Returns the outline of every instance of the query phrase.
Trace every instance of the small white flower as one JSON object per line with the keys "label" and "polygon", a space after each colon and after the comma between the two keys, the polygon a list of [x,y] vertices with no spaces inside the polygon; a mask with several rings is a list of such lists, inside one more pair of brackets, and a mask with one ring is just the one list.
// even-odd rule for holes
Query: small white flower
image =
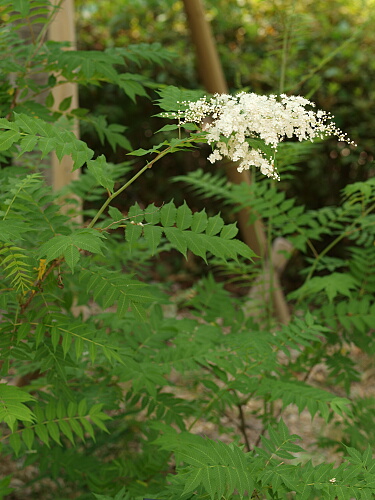
{"label": "small white flower", "polygon": [[208,159],[211,163],[215,163],[215,161],[220,160],[222,159],[222,155],[220,154],[219,150],[216,149],[208,158]]}
{"label": "small white flower", "polygon": [[336,135],[339,140],[354,144],[345,134],[332,123],[330,114],[321,110],[314,111],[305,107],[315,107],[314,103],[300,96],[289,96],[282,94],[279,99],[276,95],[266,96],[243,92],[233,96],[222,94],[216,94],[210,99],[204,97],[195,102],[189,102],[181,124],[191,122],[200,123],[208,116],[212,121],[205,122],[206,137],[209,144],[214,144],[214,149],[208,160],[213,163],[225,156],[234,161],[239,162],[238,171],[248,170],[252,166],[258,167],[264,175],[279,180],[280,178],[275,168],[272,156],[267,158],[264,152],[249,145],[248,139],[260,139],[276,152],[278,144],[286,138],[296,137],[299,141],[306,140],[312,140],[317,137],[321,138],[331,135]]}
{"label": "small white flower", "polygon": [[331,483],[335,483],[336,482],[336,478],[333,478],[329,480]]}

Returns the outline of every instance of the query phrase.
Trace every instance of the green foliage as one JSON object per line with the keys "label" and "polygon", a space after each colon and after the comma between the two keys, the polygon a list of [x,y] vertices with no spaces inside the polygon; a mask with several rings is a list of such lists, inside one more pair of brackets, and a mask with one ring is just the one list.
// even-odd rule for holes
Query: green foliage
{"label": "green foliage", "polygon": [[375,464],[369,447],[362,455],[353,449],[347,448],[350,458],[350,465],[346,464],[334,469],[331,463],[313,467],[310,461],[305,465],[289,465],[280,462],[278,458],[287,459],[293,458],[293,454],[302,450],[294,441],[300,437],[296,435],[290,435],[282,419],[276,429],[270,429],[270,437],[261,439],[265,448],[256,448],[252,453],[246,453],[233,443],[229,445],[189,434],[177,434],[166,430],[164,436],[157,441],[166,449],[175,451],[177,464],[183,463],[180,474],[171,478],[172,485],[171,492],[175,497],[189,498],[188,493],[195,492],[195,498],[204,498],[208,494],[211,499],[222,499],[232,495],[233,491],[237,490],[236,498],[246,498],[253,492],[260,498],[285,498],[292,486],[299,498],[308,499],[318,496],[325,499],[338,498],[348,499],[353,498],[371,498],[373,484],[372,475]]}
{"label": "green foliage", "polygon": [[263,179],[249,186],[244,183],[237,185],[228,185],[227,181],[221,176],[204,172],[198,169],[185,176],[176,176],[174,180],[187,182],[191,189],[200,196],[213,198],[235,206],[233,210],[238,211],[245,207],[252,206],[250,222],[262,218],[271,222],[274,237],[280,234],[286,235],[297,249],[305,252],[311,240],[318,241],[328,234],[338,234],[341,240],[344,236],[360,243],[366,242],[366,247],[370,246],[374,237],[374,224],[372,211],[374,200],[374,179],[348,186],[343,192],[342,205],[338,207],[326,207],[308,212],[303,206],[297,205],[295,199],[287,199],[286,193],[278,190],[276,186]]}
{"label": "green foliage", "polygon": [[63,400],[57,402],[49,401],[43,408],[36,406],[32,424],[26,423],[31,419],[20,413],[18,419],[25,422],[25,428],[13,433],[9,436],[10,444],[17,456],[24,445],[29,451],[35,448],[34,441],[37,436],[45,446],[50,447],[52,441],[62,446],[61,440],[64,436],[74,447],[76,437],[85,442],[85,436],[94,439],[94,430],[91,421],[102,430],[107,431],[104,422],[110,418],[106,414],[101,411],[102,405],[98,404],[87,410],[87,404],[85,400],[81,400],[78,405],[71,402],[70,401],[66,409]]}
{"label": "green foliage", "polygon": [[173,247],[187,257],[188,250],[207,261],[207,252],[218,258],[225,259],[236,259],[238,255],[250,259],[255,255],[247,245],[234,238],[238,231],[236,224],[225,225],[223,219],[218,215],[209,218],[204,210],[193,214],[189,207],[185,204],[177,208],[172,201],[157,210],[152,205],[143,210],[138,207],[131,207],[128,216],[131,220],[126,224],[125,237],[131,248],[135,246],[142,235],[148,244],[153,254],[162,240],[163,234]]}
{"label": "green foliage", "polygon": [[1,412],[0,417],[2,421],[8,424],[11,429],[16,420],[17,419],[29,422],[33,420],[34,416],[28,407],[21,403],[23,403],[34,399],[28,394],[15,387],[11,387],[2,383],[0,386],[1,408]]}
{"label": "green foliage", "polygon": [[[359,146],[354,149],[327,140],[304,160],[301,168],[291,178],[283,179],[290,195],[295,196],[301,204],[314,208],[338,203],[341,189],[348,183],[365,180],[372,175],[372,162],[374,158],[374,144],[372,131],[375,126],[372,107],[375,97],[375,91],[371,83],[375,77],[375,64],[371,49],[374,44],[374,9],[371,1],[332,0],[329,4],[323,0],[309,1],[281,0],[276,3],[271,0],[243,0],[239,2],[222,0],[204,0],[204,6],[211,25],[226,80],[231,93],[244,89],[261,94],[285,92],[305,96],[317,104],[318,108],[331,111],[342,129],[348,132]],[[203,85],[196,68],[196,58],[183,3],[172,0],[150,0],[133,2],[124,9],[120,0],[77,0],[78,41],[81,47],[125,47],[132,43],[158,41],[175,52],[178,56],[162,70],[144,65],[141,73],[150,75],[155,81],[181,88],[196,89]],[[99,112],[109,106],[114,116],[121,116],[123,123],[129,126],[128,135],[139,139],[139,130],[141,126],[148,132],[162,126],[146,117],[150,114],[149,103],[139,101],[129,114],[125,99],[111,87],[105,88],[95,94],[83,90],[81,94],[86,106]],[[156,174],[158,200],[169,199],[175,195],[172,189],[163,185],[164,168],[172,168],[166,160]],[[153,194],[154,184],[144,180],[142,194],[147,204]],[[178,157],[179,173],[191,171],[188,155]],[[197,158],[200,168],[205,162],[205,150]],[[150,141],[146,135],[141,138],[143,148]],[[93,149],[95,138],[86,136]],[[98,103],[94,102],[93,95],[99,97]],[[210,169],[211,165],[206,161],[205,169]]]}
{"label": "green foliage", "polygon": [[[211,266],[219,264],[231,273],[237,267],[251,276],[262,274],[252,250],[237,238],[238,226],[221,215],[190,208],[186,202],[142,205],[129,200],[124,212],[114,202],[144,172],[169,153],[188,150],[205,141],[203,132],[166,126],[163,132],[180,134],[151,147],[135,149],[132,156],[147,157],[144,167],[135,172],[133,163],[113,164],[94,152],[71,132],[74,119],[94,123],[100,137],[115,146],[129,147],[121,126],[107,126],[106,118],[90,118],[84,110],[71,110],[69,97],[55,109],[51,92],[59,79],[96,87],[105,81],[118,86],[131,99],[145,95],[150,82],[127,71],[126,64],[147,61],[156,65],[171,59],[158,45],[108,49],[104,52],[64,51],[65,45],[43,40],[52,12],[48,1],[28,0],[2,4],[1,45],[5,50],[0,62],[9,89],[0,94],[0,143],[2,151],[0,177],[0,375],[0,436],[2,460],[18,460],[21,468],[31,465],[35,475],[27,486],[38,496],[45,477],[49,478],[47,498],[61,499],[69,497],[126,500],[150,498],[233,500],[241,498],[370,499],[375,493],[373,457],[375,404],[373,398],[355,399],[350,386],[359,379],[358,368],[345,350],[351,344],[373,354],[374,293],[374,181],[358,182],[343,189],[342,205],[307,211],[266,179],[247,185],[232,186],[220,178],[197,170],[186,179],[195,191],[238,210],[251,205],[253,220],[262,219],[268,228],[269,240],[279,234],[287,236],[301,253],[309,250],[300,288],[289,295],[294,314],[288,325],[280,325],[269,315],[265,298],[255,318],[247,314],[246,299],[233,294],[210,273],[179,299],[173,293],[173,285],[154,278],[162,255],[179,255],[190,264],[192,255]],[[343,439],[331,437],[317,444],[338,448],[349,457],[338,456],[338,466],[304,459],[308,444],[287,428],[288,408],[344,431]],[[73,169],[85,166],[80,178],[57,193],[45,181],[51,151],[60,159],[70,155]],[[174,101],[199,96],[167,86],[159,92],[161,108],[168,111],[180,105]],[[311,146],[289,145],[280,151],[280,166],[290,171],[297,158],[311,153]],[[9,475],[0,480],[0,497],[23,494]],[[320,388],[309,377],[319,362],[327,366],[327,384]],[[350,243],[343,259],[328,254],[343,238]],[[26,24],[33,33],[29,44],[20,41],[18,29]],[[32,79],[33,73],[43,71],[49,76],[43,84]],[[36,96],[45,91],[48,95],[45,104],[36,104]],[[332,237],[327,247],[317,249],[323,237]],[[75,197],[82,196],[87,204],[82,210]],[[153,277],[139,268],[152,265]],[[37,33],[36,22],[42,22],[42,31]],[[249,426],[257,430],[249,437]]]}

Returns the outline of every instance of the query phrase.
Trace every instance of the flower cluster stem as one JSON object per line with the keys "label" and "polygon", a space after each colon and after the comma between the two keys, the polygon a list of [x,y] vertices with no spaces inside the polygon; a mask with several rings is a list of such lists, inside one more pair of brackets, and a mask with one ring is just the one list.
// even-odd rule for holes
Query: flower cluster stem
{"label": "flower cluster stem", "polygon": [[119,189],[110,195],[107,199],[103,204],[95,216],[87,227],[92,228],[109,204],[120,194],[125,190],[137,179],[148,169],[152,167],[154,163],[170,151],[171,147],[172,146],[168,146],[167,148],[162,151],[152,160],[148,163],[127,182]]}

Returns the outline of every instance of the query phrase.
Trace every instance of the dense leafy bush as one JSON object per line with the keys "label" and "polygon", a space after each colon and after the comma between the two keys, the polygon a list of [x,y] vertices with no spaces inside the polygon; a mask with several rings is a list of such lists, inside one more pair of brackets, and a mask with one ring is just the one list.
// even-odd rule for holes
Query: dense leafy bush
{"label": "dense leafy bush", "polygon": [[[373,354],[374,296],[374,180],[346,185],[339,206],[308,211],[279,191],[272,180],[260,177],[252,187],[227,185],[221,178],[198,171],[183,179],[205,196],[222,200],[235,209],[251,205],[254,214],[267,222],[269,245],[275,235],[285,234],[300,252],[312,247],[314,256],[304,274],[302,286],[289,298],[295,311],[289,325],[278,325],[261,296],[256,316],[247,314],[244,301],[233,296],[210,276],[200,281],[177,303],[168,286],[145,279],[144,265],[157,262],[159,253],[176,251],[186,257],[190,253],[234,276],[263,275],[261,266],[252,263],[253,251],[237,238],[236,223],[226,223],[220,215],[208,216],[205,210],[193,212],[186,203],[165,202],[162,206],[131,204],[124,214],[112,202],[165,155],[194,147],[207,139],[197,126],[165,127],[177,136],[146,149],[139,148],[131,154],[147,158],[142,169],[108,163],[104,155],[95,156],[86,143],[77,139],[70,129],[74,119],[88,119],[81,110],[68,111],[67,102],[54,111],[50,90],[63,81],[100,85],[104,81],[118,86],[131,98],[145,93],[146,80],[125,72],[129,61],[148,59],[158,64],[170,56],[158,47],[145,45],[123,48],[108,48],[105,52],[63,51],[64,44],[44,41],[44,30],[26,45],[17,32],[26,23],[32,31],[38,22],[47,25],[52,14],[47,0],[1,2],[1,68],[8,78],[3,87],[0,127],[1,174],[0,195],[0,291],[1,332],[0,437],[3,469],[13,461],[21,471],[22,488],[10,478],[21,473],[14,470],[0,481],[0,496],[17,498],[180,499],[292,498],[307,499],[371,499],[375,493],[373,447],[374,398],[356,399],[350,388],[360,375],[347,347],[352,345]],[[337,448],[338,464],[304,460],[306,444],[285,424],[286,410],[292,406],[342,431],[319,444]],[[44,180],[45,163],[40,162],[53,150],[59,159],[71,155],[75,169],[85,166],[82,176],[60,193],[53,192]],[[115,145],[128,146],[121,127],[108,127],[104,117],[92,121],[99,135]],[[291,144],[280,150],[279,170],[283,176],[303,145]],[[165,113],[176,109],[176,88],[164,88],[159,103]],[[310,374],[319,362],[327,366],[327,389],[310,382]],[[350,251],[344,259],[332,258],[328,252],[344,238],[350,241]],[[75,195],[94,201],[106,197],[100,208],[81,211]],[[41,70],[50,77],[40,85],[30,77]],[[319,251],[314,246],[326,234],[331,244]],[[35,97],[42,91],[48,95],[45,105],[35,103]],[[180,91],[181,95],[194,100],[200,95]],[[61,195],[69,207],[61,208]]]}

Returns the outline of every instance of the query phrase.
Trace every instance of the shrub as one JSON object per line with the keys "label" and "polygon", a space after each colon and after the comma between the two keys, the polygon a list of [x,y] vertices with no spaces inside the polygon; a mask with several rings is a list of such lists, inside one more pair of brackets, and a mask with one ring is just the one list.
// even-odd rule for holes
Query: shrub
{"label": "shrub", "polygon": [[[146,158],[145,166],[135,174],[131,165],[112,165],[101,155],[93,159],[93,151],[70,131],[73,119],[88,119],[81,110],[70,111],[67,101],[54,111],[50,91],[63,81],[100,85],[104,81],[120,86],[129,97],[145,94],[144,81],[122,72],[128,61],[148,58],[157,62],[168,59],[168,54],[148,45],[99,52],[63,51],[64,45],[43,40],[43,32],[26,45],[17,34],[23,23],[34,29],[36,23],[48,24],[53,14],[47,0],[2,3],[2,72],[10,77],[4,87],[0,125],[1,174],[0,235],[1,382],[0,393],[2,461],[16,461],[22,472],[30,468],[34,477],[19,491],[10,474],[0,480],[0,494],[46,498],[157,499],[314,498],[371,498],[375,492],[372,423],[375,411],[373,399],[357,400],[350,394],[351,384],[360,377],[346,347],[352,343],[371,353],[374,347],[371,331],[375,314],[373,273],[374,181],[360,182],[345,187],[341,206],[307,212],[277,190],[274,181],[262,177],[250,187],[225,185],[220,178],[196,171],[187,180],[195,189],[237,208],[252,205],[254,216],[261,216],[268,224],[269,244],[276,233],[287,235],[300,252],[312,247],[314,255],[301,288],[290,297],[295,310],[290,324],[279,326],[263,304],[256,319],[245,314],[243,304],[210,276],[197,283],[182,305],[189,311],[182,315],[165,285],[146,281],[138,270],[162,253],[173,249],[186,257],[189,251],[212,266],[222,265],[226,272],[256,273],[252,250],[237,238],[236,224],[174,202],[143,207],[135,203],[124,213],[113,205],[114,200],[165,155],[194,147],[208,138],[196,125],[167,125],[164,130],[177,130],[177,136],[147,150],[140,148],[131,153]],[[305,462],[301,456],[308,443],[295,444],[301,438],[287,429],[284,409],[292,405],[343,429],[343,435],[320,444],[339,447],[346,455],[338,464]],[[70,154],[75,169],[85,166],[82,176],[61,193],[52,191],[42,175],[47,165],[40,162],[53,150],[59,159]],[[120,130],[99,118],[95,122],[96,131],[114,145],[127,143]],[[316,364],[323,362],[329,367],[327,383],[340,390],[331,391],[312,385],[308,378]],[[159,97],[163,112],[176,112],[176,88],[164,88]],[[346,260],[331,259],[328,252],[343,238],[351,240],[350,254]],[[76,195],[96,201],[107,194],[100,208],[81,211]],[[319,253],[313,245],[326,233],[332,236],[331,244]],[[248,438],[249,404],[258,427],[254,437]],[[46,83],[38,84],[30,78],[38,70],[50,75]],[[35,97],[42,91],[48,94],[45,105],[35,103]],[[179,91],[186,100],[197,100],[200,95]],[[293,158],[296,146],[281,151]],[[280,174],[287,173],[279,161]],[[209,428],[210,438],[202,436]]]}

